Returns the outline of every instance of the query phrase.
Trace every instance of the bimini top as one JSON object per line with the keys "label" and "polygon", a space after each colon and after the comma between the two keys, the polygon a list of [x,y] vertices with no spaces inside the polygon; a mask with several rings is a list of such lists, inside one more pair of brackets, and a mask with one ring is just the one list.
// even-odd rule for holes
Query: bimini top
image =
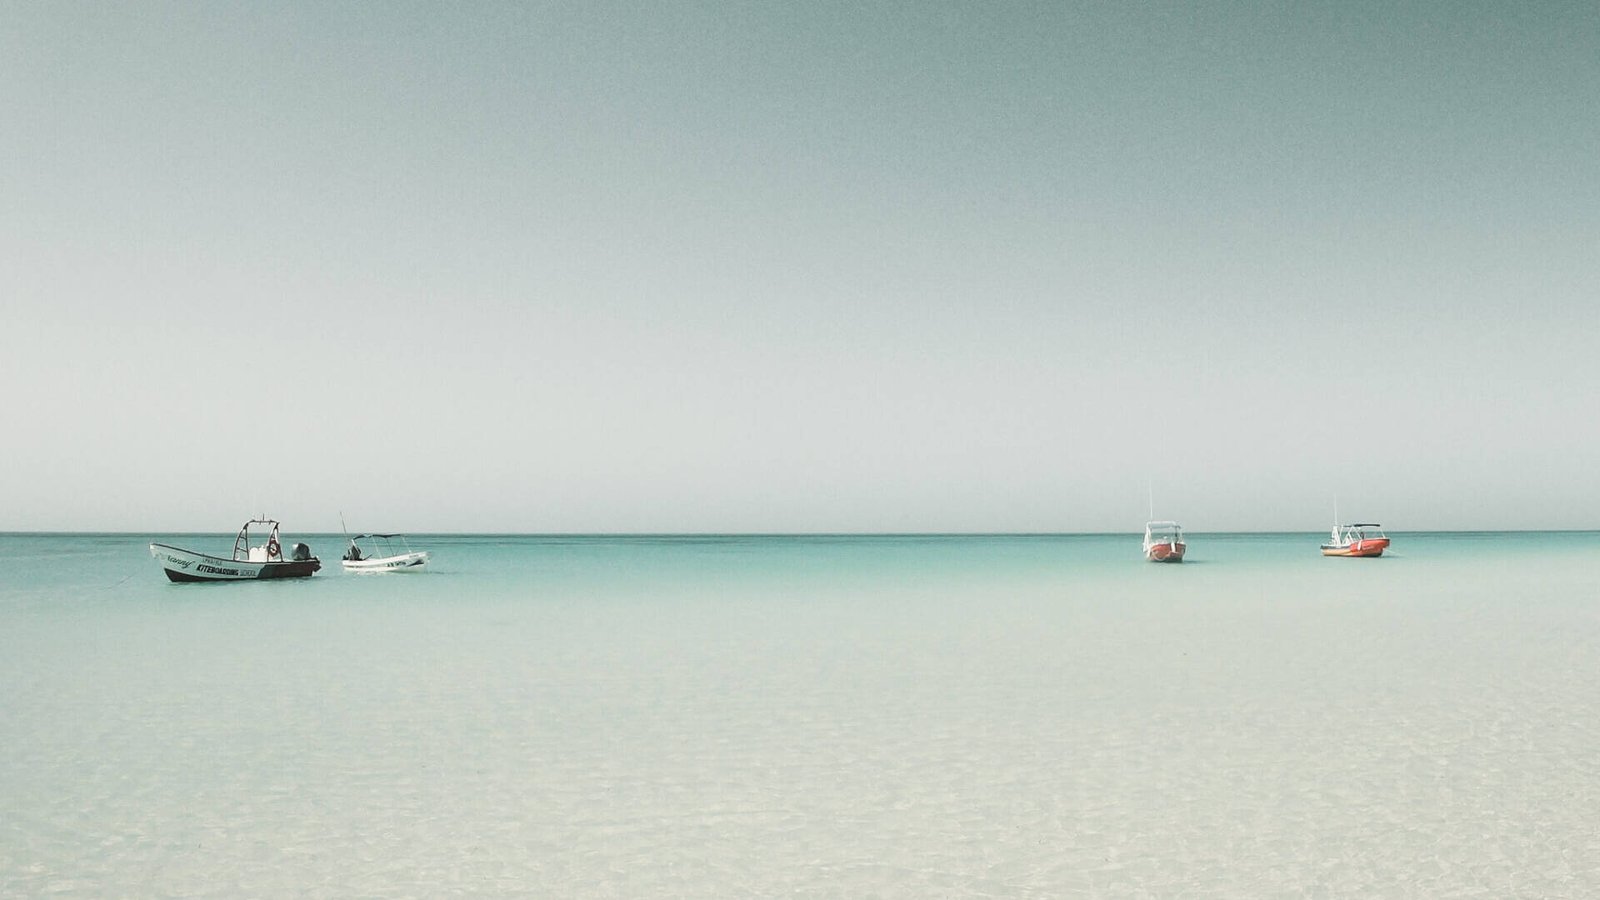
{"label": "bimini top", "polygon": [[369,534],[359,534],[350,540],[355,541],[370,538],[391,539],[405,536],[399,533],[386,534],[373,533]]}
{"label": "bimini top", "polygon": [[1382,526],[1376,523],[1352,523],[1339,526],[1341,529],[1358,528],[1381,528]]}

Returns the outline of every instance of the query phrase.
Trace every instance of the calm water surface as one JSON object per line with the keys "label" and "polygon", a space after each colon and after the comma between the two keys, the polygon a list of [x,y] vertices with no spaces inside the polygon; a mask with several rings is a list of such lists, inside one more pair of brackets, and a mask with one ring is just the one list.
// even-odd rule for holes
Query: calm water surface
{"label": "calm water surface", "polygon": [[0,535],[0,895],[411,895],[521,893],[561,896],[1194,896],[1575,897],[1600,895],[1600,694],[1600,533],[1402,534],[1382,560],[1322,559],[1317,535],[1191,535],[1191,561],[1176,567],[1143,563],[1137,535],[959,537],[414,537],[435,556],[425,573],[356,576],[338,570],[338,536],[303,536],[328,566],[312,580],[232,585],[169,585],[144,548],[151,539],[226,555],[233,535]]}

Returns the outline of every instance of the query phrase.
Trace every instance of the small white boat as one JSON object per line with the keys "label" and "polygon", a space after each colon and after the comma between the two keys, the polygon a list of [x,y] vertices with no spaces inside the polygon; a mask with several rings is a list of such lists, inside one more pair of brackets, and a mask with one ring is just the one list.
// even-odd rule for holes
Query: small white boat
{"label": "small white boat", "polygon": [[1182,563],[1186,550],[1186,545],[1181,527],[1175,521],[1152,521],[1147,523],[1143,543],[1143,550],[1146,560],[1153,562]]}
{"label": "small white boat", "polygon": [[419,570],[431,559],[429,551],[413,551],[402,534],[378,534],[361,534],[349,539],[349,545],[342,559],[342,567],[348,572],[402,572]]}
{"label": "small white boat", "polygon": [[[169,580],[175,582],[206,582],[308,577],[320,569],[320,562],[303,542],[294,544],[290,560],[283,558],[278,521],[262,518],[247,521],[237,535],[231,558],[213,556],[161,543],[150,543],[149,548],[152,555],[162,567]],[[252,525],[257,533],[265,532],[267,536],[263,543],[252,545]]]}
{"label": "small white boat", "polygon": [[1146,560],[1151,562],[1182,563],[1186,549],[1186,544],[1181,526],[1175,521],[1154,519],[1153,485],[1149,488],[1150,502],[1150,519],[1146,525],[1142,547]]}

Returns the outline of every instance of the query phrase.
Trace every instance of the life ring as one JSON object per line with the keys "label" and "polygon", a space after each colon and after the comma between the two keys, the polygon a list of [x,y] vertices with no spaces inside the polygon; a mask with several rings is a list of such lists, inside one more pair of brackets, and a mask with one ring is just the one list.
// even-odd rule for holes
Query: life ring
{"label": "life ring", "polygon": [[267,543],[266,550],[268,559],[276,558],[281,559],[281,546],[276,536],[272,536]]}

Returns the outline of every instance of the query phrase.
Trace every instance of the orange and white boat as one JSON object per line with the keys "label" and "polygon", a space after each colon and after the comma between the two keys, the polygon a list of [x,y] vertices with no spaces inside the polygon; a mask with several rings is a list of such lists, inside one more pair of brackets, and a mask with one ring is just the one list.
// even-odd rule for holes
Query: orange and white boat
{"label": "orange and white boat", "polygon": [[1186,545],[1181,527],[1174,521],[1152,521],[1147,523],[1143,544],[1143,551],[1147,561],[1158,562],[1181,563],[1186,551]]}
{"label": "orange and white boat", "polygon": [[1381,526],[1373,523],[1356,523],[1335,526],[1332,530],[1330,542],[1320,545],[1323,556],[1356,557],[1379,557],[1390,546],[1390,539],[1385,535]]}

